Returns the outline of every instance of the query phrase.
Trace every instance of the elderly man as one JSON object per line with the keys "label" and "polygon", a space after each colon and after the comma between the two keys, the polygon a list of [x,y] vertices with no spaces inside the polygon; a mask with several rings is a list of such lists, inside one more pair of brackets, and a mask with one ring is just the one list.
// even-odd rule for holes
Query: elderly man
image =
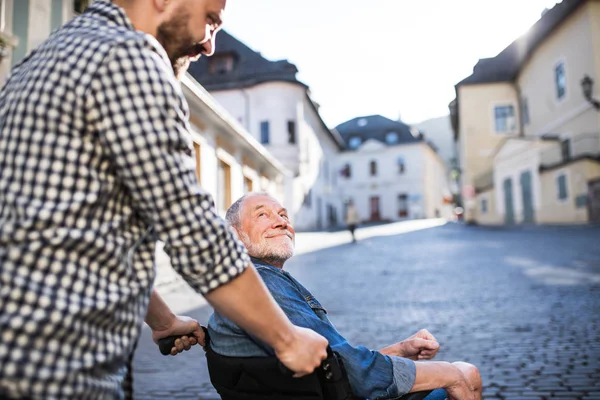
{"label": "elderly man", "polygon": [[[312,372],[326,356],[327,340],[310,330],[293,326],[267,291],[251,264],[245,249],[215,211],[211,196],[200,188],[195,173],[187,105],[177,78],[190,61],[213,52],[215,35],[221,26],[226,0],[97,0],[81,15],[58,30],[14,67],[0,95],[0,352],[0,399],[118,399],[130,394],[131,386],[126,378],[144,319],[152,329],[154,339],[196,331],[191,343],[204,341],[198,321],[176,317],[152,289],[154,278],[154,251],[157,238],[164,242],[174,268],[218,310],[275,347],[281,361],[300,375]],[[173,353],[191,344],[184,339]]]}
{"label": "elderly man", "polygon": [[[312,329],[326,337],[333,349],[342,357],[354,395],[362,398],[375,399],[394,398],[410,392],[442,388],[431,393],[427,399],[443,398],[481,400],[481,380],[477,367],[463,362],[456,363],[425,361],[434,357],[439,348],[438,341],[425,329],[406,339],[378,351],[372,351],[364,347],[351,345],[335,328],[329,320],[325,309],[309,291],[283,269],[285,262],[293,256],[295,232],[289,221],[287,210],[268,194],[250,193],[236,201],[228,210],[226,218],[245,245],[257,270],[278,303],[293,323]],[[213,350],[220,355],[238,357],[272,356],[273,350],[246,332],[218,311],[210,317],[208,327]]]}

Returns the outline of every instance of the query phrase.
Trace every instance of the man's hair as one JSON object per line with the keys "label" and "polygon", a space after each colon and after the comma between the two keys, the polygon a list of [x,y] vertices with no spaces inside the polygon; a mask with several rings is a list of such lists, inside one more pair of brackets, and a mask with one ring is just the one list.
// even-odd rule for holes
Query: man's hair
{"label": "man's hair", "polygon": [[228,209],[226,213],[225,218],[228,224],[234,228],[239,230],[241,223],[241,208],[246,198],[250,196],[256,195],[260,195],[271,196],[265,192],[251,192],[245,194],[232,204]]}

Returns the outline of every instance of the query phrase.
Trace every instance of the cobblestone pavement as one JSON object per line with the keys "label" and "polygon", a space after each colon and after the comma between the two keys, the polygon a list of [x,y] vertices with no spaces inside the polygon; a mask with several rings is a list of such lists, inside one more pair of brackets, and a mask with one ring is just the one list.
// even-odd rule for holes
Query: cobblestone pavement
{"label": "cobblestone pavement", "polygon": [[[484,383],[484,399],[495,399],[600,400],[600,227],[562,227],[498,228],[468,227],[452,224],[413,231],[394,228],[405,225],[395,224],[387,227],[373,228],[356,244],[349,243],[345,232],[331,233],[342,240],[330,240],[333,247],[312,251],[304,244],[305,252],[291,259],[286,268],[310,289],[326,308],[333,323],[351,342],[377,348],[401,340],[422,328],[428,328],[442,345],[436,359],[469,361],[480,367]],[[135,363],[137,399],[218,399],[209,381],[202,349],[195,349],[176,357],[163,357],[157,351],[146,328],[140,344]],[[207,305],[187,312],[204,323],[211,311]],[[195,296],[177,288],[178,303],[194,304],[191,299]],[[309,234],[299,235],[298,241],[315,240]]]}

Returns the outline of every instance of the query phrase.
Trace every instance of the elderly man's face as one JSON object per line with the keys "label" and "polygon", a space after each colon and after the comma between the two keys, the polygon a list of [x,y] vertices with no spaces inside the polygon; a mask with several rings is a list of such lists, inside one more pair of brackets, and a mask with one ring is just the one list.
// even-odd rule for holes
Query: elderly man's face
{"label": "elderly man's face", "polygon": [[221,27],[226,0],[172,0],[167,7],[164,21],[157,28],[157,39],[165,49],[172,64],[175,74],[179,77],[185,72],[191,61],[195,61],[203,54],[209,56],[214,53],[216,35]]}
{"label": "elderly man's face", "polygon": [[295,232],[289,221],[287,210],[272,197],[265,195],[251,195],[244,200],[240,210],[240,227],[238,231],[239,238],[243,241],[251,256],[270,262],[275,266],[282,267],[284,262],[293,256],[294,248]]}

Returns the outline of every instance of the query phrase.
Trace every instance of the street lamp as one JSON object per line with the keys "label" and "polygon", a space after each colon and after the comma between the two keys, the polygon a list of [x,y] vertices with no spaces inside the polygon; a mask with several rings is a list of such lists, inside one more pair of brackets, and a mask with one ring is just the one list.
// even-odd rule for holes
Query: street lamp
{"label": "street lamp", "polygon": [[600,102],[599,102],[592,97],[593,90],[593,86],[594,82],[592,78],[587,75],[586,75],[581,79],[581,84],[583,92],[585,99],[589,102],[598,110],[600,110]]}

